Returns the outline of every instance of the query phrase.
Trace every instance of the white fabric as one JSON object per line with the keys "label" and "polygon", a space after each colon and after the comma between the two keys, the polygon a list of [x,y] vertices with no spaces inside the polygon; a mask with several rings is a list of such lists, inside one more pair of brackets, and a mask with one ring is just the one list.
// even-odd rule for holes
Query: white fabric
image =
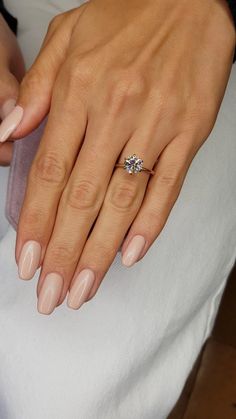
{"label": "white fabric", "polygon": [[[3,236],[0,242],[0,419],[165,419],[178,398],[191,367],[203,343],[211,330],[227,277],[234,263],[236,251],[236,167],[235,163],[236,149],[235,133],[236,129],[235,111],[236,101],[236,67],[232,72],[228,90],[214,131],[194,160],[177,203],[164,230],[145,258],[130,270],[122,267],[119,253],[95,298],[75,312],[63,305],[49,317],[38,314],[36,310],[35,280],[28,282],[18,280],[14,257],[15,232],[6,223],[2,216],[0,232]],[[37,51],[49,19],[63,9],[75,6],[79,2],[64,0],[7,0],[6,5],[20,19],[19,40],[29,65]],[[5,187],[6,169],[0,171],[1,188]],[[4,194],[1,189],[1,205],[4,201]]]}

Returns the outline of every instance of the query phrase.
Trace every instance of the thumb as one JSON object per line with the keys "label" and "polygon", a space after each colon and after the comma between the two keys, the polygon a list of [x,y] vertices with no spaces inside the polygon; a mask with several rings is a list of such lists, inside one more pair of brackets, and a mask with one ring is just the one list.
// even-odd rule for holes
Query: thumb
{"label": "thumb", "polygon": [[[19,88],[19,84],[17,80],[8,70],[4,69],[5,70],[0,70],[0,119],[3,120],[10,114],[15,107],[16,101],[18,94]],[[9,165],[11,160],[13,147],[12,142],[7,142],[3,144],[0,143],[0,166],[5,166]]]}
{"label": "thumb", "polygon": [[[70,41],[71,35],[75,24],[85,5],[80,7],[59,15],[52,20],[49,26],[47,34],[39,53],[34,63],[23,79],[20,88],[19,95],[16,106],[10,115],[3,122],[5,133],[4,138],[7,139],[11,135],[13,139],[21,138],[27,135],[40,124],[49,111],[54,83],[62,64],[65,60]],[[12,122],[14,119],[14,125]]]}
{"label": "thumb", "polygon": [[[19,84],[17,80],[14,75],[10,73],[8,69],[4,68],[4,70],[0,70],[0,117],[2,121],[0,128],[0,143],[5,141],[10,135],[14,122],[11,116],[10,120],[9,117],[14,111],[15,119],[20,120],[22,116],[18,110],[15,111],[16,107],[15,106],[17,99],[19,91]],[[8,120],[7,124],[4,122]]]}

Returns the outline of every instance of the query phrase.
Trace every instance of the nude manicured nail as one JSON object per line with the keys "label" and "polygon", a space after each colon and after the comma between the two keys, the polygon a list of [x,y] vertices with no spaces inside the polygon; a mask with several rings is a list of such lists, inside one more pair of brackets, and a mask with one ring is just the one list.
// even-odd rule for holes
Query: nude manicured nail
{"label": "nude manicured nail", "polygon": [[87,298],[92,287],[95,279],[95,275],[93,271],[89,269],[85,269],[80,272],[80,273],[75,280],[72,287],[68,297],[67,303],[70,308],[75,309],[79,309],[83,303],[84,303]]}
{"label": "nude manicured nail", "polygon": [[41,256],[41,246],[38,242],[34,241],[27,241],[24,245],[21,251],[20,258],[19,256],[18,268],[19,276],[21,279],[28,280],[32,278],[36,272],[38,268]]}
{"label": "nude manicured nail", "polygon": [[124,253],[122,257],[122,262],[126,267],[130,267],[135,263],[137,262],[144,248],[146,242],[144,237],[140,235],[137,235],[133,237],[133,238],[130,242]]}
{"label": "nude manicured nail", "polygon": [[20,123],[23,117],[23,108],[19,106],[15,106],[13,110],[4,118],[0,126],[0,142],[4,142],[8,139],[18,126]]}
{"label": "nude manicured nail", "polygon": [[38,311],[42,314],[51,314],[57,305],[58,302],[61,295],[62,290],[63,286],[63,279],[61,275],[57,273],[49,273],[45,278],[39,295],[37,309],[38,307]]}
{"label": "nude manicured nail", "polygon": [[14,99],[9,99],[5,101],[5,102],[0,109],[0,118],[2,119],[6,118],[7,115],[14,110],[16,104],[16,100]]}

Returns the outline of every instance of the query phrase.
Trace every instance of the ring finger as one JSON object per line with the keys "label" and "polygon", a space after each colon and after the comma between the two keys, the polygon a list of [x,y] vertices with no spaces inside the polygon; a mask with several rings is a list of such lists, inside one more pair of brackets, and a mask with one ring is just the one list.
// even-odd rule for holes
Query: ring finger
{"label": "ring finger", "polygon": [[[148,181],[150,175],[144,172],[134,174],[130,174],[122,168],[117,168],[112,177],[100,212],[95,225],[86,243],[71,284],[68,300],[68,306],[76,310],[83,304],[91,290],[97,290],[105,274],[113,261],[125,235],[136,215],[142,203]],[[137,131],[124,148],[120,157],[121,162],[135,151],[135,154],[143,159],[147,168],[151,169],[157,159],[159,146],[157,142],[150,139],[142,141]],[[145,244],[141,241],[137,244],[137,248]]]}

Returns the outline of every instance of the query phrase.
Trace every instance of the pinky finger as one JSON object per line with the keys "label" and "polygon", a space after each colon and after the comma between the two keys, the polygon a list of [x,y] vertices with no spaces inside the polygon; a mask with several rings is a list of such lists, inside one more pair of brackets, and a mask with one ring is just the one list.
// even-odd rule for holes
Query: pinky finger
{"label": "pinky finger", "polygon": [[150,247],[162,230],[175,203],[178,197],[188,170],[195,153],[189,139],[179,136],[169,143],[160,156],[155,168],[155,174],[149,181],[144,200],[142,205],[136,217],[131,226],[127,236],[122,246],[122,262],[125,266],[129,267],[144,257]]}

